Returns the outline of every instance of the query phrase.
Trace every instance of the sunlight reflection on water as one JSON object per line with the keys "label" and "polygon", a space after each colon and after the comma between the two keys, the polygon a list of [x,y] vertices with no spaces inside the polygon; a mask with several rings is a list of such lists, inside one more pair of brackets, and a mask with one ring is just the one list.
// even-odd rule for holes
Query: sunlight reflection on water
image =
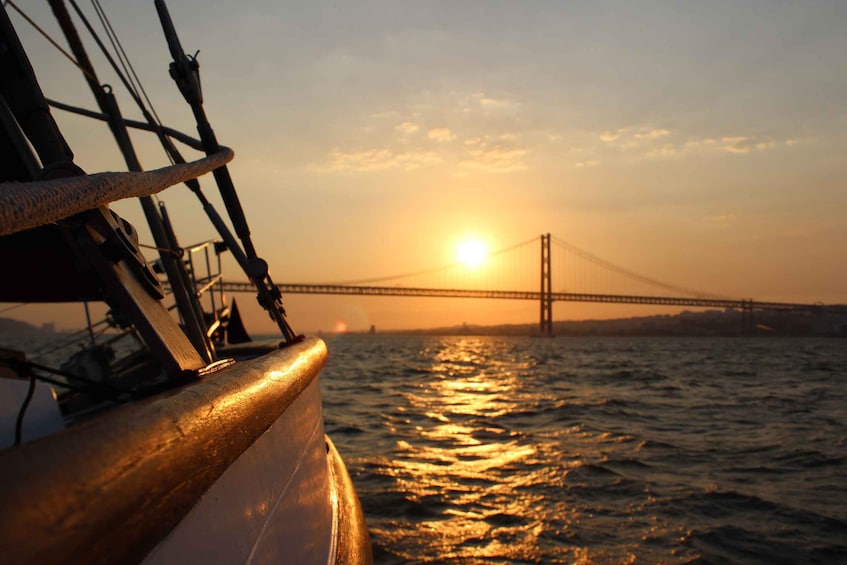
{"label": "sunlight reflection on water", "polygon": [[[541,558],[538,548],[539,537],[544,530],[546,517],[540,507],[544,495],[521,491],[521,485],[542,484],[546,486],[562,482],[551,475],[551,469],[543,467],[530,470],[538,447],[517,441],[516,434],[493,422],[498,418],[517,411],[522,395],[511,363],[491,364],[499,352],[490,351],[492,342],[469,338],[453,342],[441,342],[428,371],[429,378],[419,381],[414,389],[403,395],[408,405],[426,416],[432,423],[414,426],[425,445],[403,440],[398,442],[391,471],[408,501],[425,506],[437,515],[410,526],[381,530],[377,533],[388,541],[415,538],[418,548],[436,548],[440,559],[465,561],[490,558],[535,561]],[[585,559],[587,553],[571,549],[561,554]],[[412,551],[403,556],[410,561],[420,559],[421,552]]]}
{"label": "sunlight reflection on water", "polygon": [[[829,493],[844,492],[845,425],[832,415],[843,412],[846,397],[831,373],[803,373],[803,380],[770,352],[783,346],[751,343],[746,351],[735,342],[636,340],[544,340],[490,338],[352,337],[333,352],[324,380],[327,427],[350,467],[371,528],[376,563],[686,563],[701,557],[708,562],[814,561],[813,556],[847,558],[839,540],[847,533],[847,517]],[[750,349],[763,349],[751,369]],[[843,437],[840,443],[827,440],[833,435]],[[800,354],[794,362],[809,364]]]}

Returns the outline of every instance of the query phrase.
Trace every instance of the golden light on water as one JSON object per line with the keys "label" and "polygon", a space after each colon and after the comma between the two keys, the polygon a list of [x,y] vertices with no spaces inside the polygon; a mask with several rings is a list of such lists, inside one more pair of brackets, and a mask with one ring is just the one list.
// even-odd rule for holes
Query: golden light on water
{"label": "golden light on water", "polygon": [[[585,533],[587,524],[601,524],[598,532],[614,532],[622,517],[609,514],[605,503],[581,498],[600,485],[623,492],[628,479],[603,467],[612,455],[641,449],[632,435],[565,424],[572,403],[543,387],[527,386],[526,374],[540,361],[495,340],[470,337],[456,340],[440,340],[420,355],[430,361],[415,374],[427,376],[409,383],[401,395],[403,423],[410,426],[409,434],[394,444],[391,458],[383,462],[385,472],[395,483],[394,490],[403,496],[392,501],[392,517],[370,530],[383,546],[394,548],[396,557],[413,562],[450,562],[473,563],[503,562],[610,563],[631,563],[642,548],[636,543],[606,544]],[[665,535],[669,526],[660,520],[629,525],[643,529],[645,540]],[[574,410],[584,406],[587,398],[601,405],[608,400],[591,388],[579,389]],[[649,511],[642,506],[652,504],[639,495],[628,503],[640,516]],[[554,406],[552,426],[539,420],[539,407]],[[421,555],[438,555],[437,559],[421,559]],[[551,497],[559,499],[552,507],[549,503]],[[558,426],[557,415],[565,417]]]}
{"label": "golden light on water", "polygon": [[424,415],[430,424],[417,426],[419,440],[399,441],[396,447],[398,455],[392,462],[393,474],[408,502],[423,514],[416,524],[395,524],[391,529],[379,532],[380,536],[420,540],[421,547],[438,548],[437,553],[443,559],[479,561],[487,558],[534,559],[544,527],[544,517],[540,512],[540,499],[527,487],[537,483],[554,485],[563,479],[552,469],[541,466],[533,470],[533,461],[539,459],[537,446],[524,443],[512,432],[496,424],[494,420],[515,410],[515,398],[521,394],[519,376],[510,370],[496,371],[480,370],[480,364],[491,359],[480,347],[488,345],[483,341],[470,338],[456,343],[444,343],[430,368],[433,378],[406,396],[410,411]]}

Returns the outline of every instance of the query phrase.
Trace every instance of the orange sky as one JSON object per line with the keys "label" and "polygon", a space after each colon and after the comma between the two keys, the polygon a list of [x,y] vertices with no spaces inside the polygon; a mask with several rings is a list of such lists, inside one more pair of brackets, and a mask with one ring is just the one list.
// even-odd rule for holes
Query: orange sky
{"label": "orange sky", "polygon": [[[261,254],[269,260],[276,282],[344,281],[415,271],[454,262],[457,243],[473,235],[495,250],[548,232],[619,266],[674,284],[725,296],[804,302],[847,302],[847,242],[844,145],[847,140],[846,4],[830,2],[532,2],[397,3],[385,2],[207,2],[200,11],[185,3],[170,3],[186,51],[199,53],[207,112],[221,142],[237,151],[231,169]],[[300,331],[330,330],[339,320],[354,329],[536,321],[537,304],[516,302],[287,296],[292,325]],[[152,3],[127,3],[107,9],[164,123],[193,132],[192,116],[167,75],[168,58]],[[91,108],[95,105],[77,71],[12,13],[47,96]],[[106,128],[54,111],[83,168],[91,172],[122,167]],[[193,195],[178,187],[164,197],[186,244],[211,237]],[[4,314],[38,322],[57,316],[60,327],[79,326],[81,309],[27,306]],[[556,304],[555,318],[648,314],[651,309]],[[147,169],[167,164],[150,137],[136,136]],[[24,7],[51,35],[60,36],[45,5]],[[136,202],[121,202],[114,207],[141,228],[143,221]],[[125,95],[120,102],[127,117],[139,116]],[[256,330],[267,331],[270,325],[254,313]],[[103,82],[118,81],[100,65]],[[211,179],[203,181],[207,194],[215,194]]]}

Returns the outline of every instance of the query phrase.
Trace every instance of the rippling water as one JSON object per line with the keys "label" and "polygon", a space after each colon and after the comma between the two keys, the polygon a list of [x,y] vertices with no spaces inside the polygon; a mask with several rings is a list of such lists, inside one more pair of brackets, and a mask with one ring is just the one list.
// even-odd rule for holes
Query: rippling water
{"label": "rippling water", "polygon": [[368,519],[377,563],[847,563],[847,342],[842,340],[517,338],[340,336],[329,341],[330,359],[323,376],[326,427],[347,462]]}

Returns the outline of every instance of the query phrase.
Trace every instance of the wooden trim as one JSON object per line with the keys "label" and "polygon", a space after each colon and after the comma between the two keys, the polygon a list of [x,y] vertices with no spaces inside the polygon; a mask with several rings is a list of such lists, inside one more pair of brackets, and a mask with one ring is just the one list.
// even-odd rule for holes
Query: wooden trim
{"label": "wooden trim", "polygon": [[140,561],[183,517],[212,483],[278,418],[319,373],[327,358],[324,342],[313,338],[292,346],[234,366],[181,389],[114,410],[96,420],[75,426],[65,432],[0,453],[0,550],[5,564],[66,562],[107,563]]}

